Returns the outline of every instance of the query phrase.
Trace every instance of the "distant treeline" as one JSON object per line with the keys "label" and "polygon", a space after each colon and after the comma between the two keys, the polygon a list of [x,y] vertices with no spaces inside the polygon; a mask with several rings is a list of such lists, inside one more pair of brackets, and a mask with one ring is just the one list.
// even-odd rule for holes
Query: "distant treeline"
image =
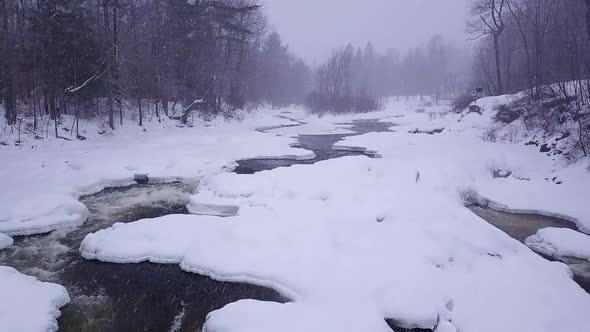
{"label": "distant treeline", "polygon": [[388,96],[430,95],[437,96],[450,95],[465,89],[468,77],[469,52],[445,42],[441,36],[435,36],[427,44],[411,49],[404,54],[391,50],[383,54],[379,54],[370,43],[362,50],[350,44],[343,48],[335,50],[326,62],[317,69],[315,90],[311,93],[307,100],[307,105],[313,110],[319,112],[346,112],[353,111],[360,112],[376,110],[379,106],[378,98]]}

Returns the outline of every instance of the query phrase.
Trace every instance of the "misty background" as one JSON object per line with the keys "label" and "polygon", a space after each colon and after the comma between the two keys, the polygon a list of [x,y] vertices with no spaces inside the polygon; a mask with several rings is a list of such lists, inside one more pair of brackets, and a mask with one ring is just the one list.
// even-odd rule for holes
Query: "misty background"
{"label": "misty background", "polygon": [[370,41],[378,50],[383,52],[393,49],[404,51],[417,46],[436,35],[440,35],[448,41],[454,43],[459,47],[467,45],[468,36],[465,25],[469,16],[470,0],[452,0],[448,1],[432,0],[366,0],[361,2],[355,1],[327,0],[300,0],[296,1],[274,0],[263,0],[262,4],[272,27],[278,31],[292,50],[311,63],[320,61],[328,56],[333,48],[350,42],[356,45],[363,45]]}
{"label": "misty background", "polygon": [[[74,115],[76,136],[79,118],[104,120],[113,131],[128,119],[142,126],[145,118],[161,120],[164,116],[185,124],[196,117],[210,119],[221,115],[232,119],[238,111],[300,105],[315,113],[367,112],[382,109],[389,97],[430,96],[434,102],[453,103],[455,109],[464,109],[479,96],[527,92],[526,110],[534,110],[543,117],[552,113],[543,108],[543,100],[550,97],[577,101],[573,119],[583,112],[590,89],[587,79],[590,71],[590,0],[368,0],[364,1],[318,0],[283,1],[279,0],[0,0],[0,79],[2,83],[0,97],[7,125],[13,126],[24,119],[31,119],[31,132],[43,137],[39,130],[42,123],[53,121],[56,137],[61,115]],[[575,90],[565,86],[555,90],[555,83],[576,82]],[[541,124],[559,122],[554,118],[538,120]]]}

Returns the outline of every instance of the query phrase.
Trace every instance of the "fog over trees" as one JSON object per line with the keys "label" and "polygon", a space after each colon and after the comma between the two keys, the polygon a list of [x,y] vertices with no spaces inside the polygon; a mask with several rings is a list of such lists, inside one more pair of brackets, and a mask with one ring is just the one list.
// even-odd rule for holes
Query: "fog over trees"
{"label": "fog over trees", "polygon": [[588,78],[590,62],[590,32],[588,28],[590,19],[590,5],[587,0],[475,0],[472,7],[473,17],[468,29],[479,42],[474,67],[475,80],[483,85],[489,94],[499,94],[519,91],[526,89],[533,90],[550,83]]}
{"label": "fog over trees", "polygon": [[392,50],[380,55],[370,42],[362,49],[349,44],[345,47],[334,51],[328,60],[319,67],[316,74],[316,88],[308,99],[308,105],[314,110],[344,112],[352,110],[361,111],[369,111],[378,109],[377,97],[421,95],[433,95],[439,97],[452,95],[466,86],[466,75],[463,65],[468,59],[467,51],[449,44],[440,36],[435,36],[425,44],[409,50],[403,54],[398,51]]}
{"label": "fog over trees", "polygon": [[[413,49],[398,49],[393,45],[386,49],[373,47],[370,35],[366,36],[366,44],[345,44],[335,49],[327,59],[311,64],[298,57],[278,33],[268,24],[263,3],[257,0],[80,0],[0,0],[0,61],[1,99],[7,124],[16,125],[21,116],[34,117],[33,132],[37,133],[40,120],[48,117],[55,120],[55,129],[62,114],[104,119],[113,130],[124,122],[124,112],[134,112],[137,124],[142,125],[146,118],[157,119],[167,116],[186,122],[193,115],[212,117],[221,114],[229,118],[237,110],[269,105],[276,107],[301,103],[318,112],[368,111],[380,108],[379,98],[392,96],[433,95],[436,99],[447,98],[482,87],[489,96],[528,90],[532,97],[541,95],[542,87],[555,82],[576,81],[575,95],[586,105],[590,88],[587,79],[590,74],[590,12],[588,0],[472,0],[466,29],[476,44],[458,45],[435,33],[430,40],[416,40]],[[322,38],[322,31],[318,31],[312,38]]]}
{"label": "fog over trees", "polygon": [[20,113],[28,113],[36,118],[47,115],[56,120],[62,114],[73,114],[86,116],[105,115],[111,128],[123,122],[123,103],[133,103],[138,112],[140,126],[144,120],[142,109],[154,109],[156,118],[171,115],[171,107],[184,110],[190,106],[211,115],[263,102],[280,105],[302,101],[309,71],[306,64],[292,55],[276,33],[271,34],[259,2],[247,0],[230,1],[142,0],[101,0],[97,1],[59,0],[1,0],[0,4],[2,35],[1,62],[2,102],[6,109],[6,119],[9,124],[15,124]]}
{"label": "fog over trees", "polygon": [[0,0],[0,332],[95,331],[148,332],[581,332],[590,329],[590,0]]}
{"label": "fog over trees", "polygon": [[503,109],[499,117],[508,121],[522,116],[530,130],[542,129],[544,133],[553,134],[557,132],[574,139],[576,148],[584,155],[589,155],[590,149],[590,0],[474,0],[471,8],[472,19],[469,23],[469,31],[478,42],[473,67],[473,83],[484,88],[489,95],[496,95],[526,91],[526,96]]}

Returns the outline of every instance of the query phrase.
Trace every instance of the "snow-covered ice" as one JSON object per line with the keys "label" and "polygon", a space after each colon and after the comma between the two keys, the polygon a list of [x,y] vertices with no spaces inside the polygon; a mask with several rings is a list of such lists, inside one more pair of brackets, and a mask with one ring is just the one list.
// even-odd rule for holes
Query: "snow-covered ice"
{"label": "snow-covered ice", "polygon": [[87,236],[81,248],[84,257],[112,262],[141,262],[179,263],[183,269],[222,280],[249,282],[274,288],[295,301],[289,304],[264,304],[248,301],[228,306],[212,315],[207,326],[208,331],[275,331],[277,326],[286,331],[300,331],[302,326],[319,330],[358,331],[361,326],[370,331],[387,331],[386,318],[396,319],[410,327],[433,328],[442,313],[444,305],[450,298],[455,305],[449,320],[461,331],[551,331],[560,330],[583,331],[590,321],[586,313],[590,305],[590,297],[574,283],[566,265],[546,261],[474,215],[464,207],[457,188],[448,182],[444,187],[441,179],[428,176],[416,184],[416,166],[394,159],[375,160],[364,157],[348,157],[318,163],[313,166],[296,166],[248,175],[226,173],[206,177],[192,200],[240,206],[238,216],[225,218],[210,216],[170,216],[121,225]]}
{"label": "snow-covered ice", "polygon": [[38,332],[57,331],[58,327],[56,319],[61,315],[59,309],[70,301],[67,291],[64,287],[54,284],[41,282],[32,277],[21,274],[11,267],[0,266],[0,331]]}
{"label": "snow-covered ice", "polygon": [[562,228],[547,228],[539,230],[536,234],[526,239],[525,243],[533,250],[554,258],[567,257],[572,257],[590,261],[590,236],[570,229]]}
{"label": "snow-covered ice", "polygon": [[[218,123],[209,128],[174,130],[159,128],[137,140],[136,134],[59,147],[45,147],[12,164],[49,188],[49,195],[62,205],[69,196],[73,203],[81,192],[91,191],[114,181],[126,182],[136,173],[145,173],[152,177],[200,177],[200,184],[187,206],[194,215],[174,215],[122,224],[86,236],[79,250],[86,259],[120,263],[144,262],[179,264],[184,270],[227,281],[247,282],[275,289],[293,301],[285,304],[243,300],[211,313],[206,324],[207,332],[262,331],[391,331],[385,320],[390,319],[406,327],[435,328],[439,331],[585,331],[590,324],[590,297],[573,280],[569,267],[559,262],[549,262],[464,208],[465,192],[474,192],[495,207],[512,211],[531,211],[562,216],[577,223],[581,230],[590,232],[590,181],[587,158],[571,166],[538,152],[538,148],[517,144],[524,137],[508,128],[496,128],[500,139],[496,142],[482,139],[494,125],[488,108],[512,96],[479,100],[484,114],[443,114],[443,107],[426,107],[424,111],[410,111],[419,106],[392,102],[384,111],[368,114],[316,117],[290,111],[289,117],[310,125],[275,129],[264,133],[256,129],[295,124],[288,117],[267,115],[241,123]],[[349,157],[244,175],[226,172],[234,160],[264,156],[310,157],[308,151],[292,148],[297,134],[344,132],[351,121],[360,119],[395,120],[395,132],[375,133],[347,137],[333,147],[339,149],[358,147],[379,153],[383,159],[371,159],[365,156]],[[24,178],[1,175],[11,187],[20,188],[20,202],[36,201],[38,184],[27,185]],[[438,135],[416,135],[408,133],[416,128],[446,128]],[[0,232],[3,223],[19,222],[7,212],[0,212]],[[12,207],[17,200],[3,192],[0,202]],[[25,223],[39,219],[20,209]],[[54,179],[44,175],[48,166],[57,175]],[[26,152],[9,150],[0,153],[6,154]],[[500,170],[509,176],[493,176]]]}
{"label": "snow-covered ice", "polygon": [[308,303],[304,304],[292,303],[282,304],[249,300],[244,300],[228,305],[220,310],[214,312],[209,315],[203,331],[210,332],[231,332],[236,331],[247,332],[270,331],[302,331],[315,332],[338,331],[359,331],[392,332],[383,319],[371,308],[348,307],[345,312],[342,307],[337,311],[332,309],[329,305],[318,303]]}
{"label": "snow-covered ice", "polygon": [[[467,115],[451,114],[433,119],[426,113],[401,113],[406,115],[392,133],[371,133],[364,135],[347,137],[335,144],[336,148],[352,146],[363,147],[376,152],[385,158],[394,159],[412,165],[421,173],[421,178],[439,182],[442,187],[471,190],[486,198],[494,208],[508,212],[533,213],[558,217],[575,222],[580,230],[590,234],[590,205],[586,203],[590,195],[590,175],[588,171],[590,161],[587,157],[571,165],[567,165],[563,159],[553,158],[539,152],[539,148],[534,146],[525,146],[524,132],[513,133],[514,127],[509,126],[499,127],[493,120],[493,106],[514,99],[513,95],[479,99],[477,103],[488,111],[481,115],[473,113]],[[446,127],[446,131],[437,135],[409,135],[408,131],[417,127],[424,128]],[[497,131],[498,142],[486,141],[482,138],[492,127]],[[512,173],[508,178],[494,178],[494,173],[497,169]]]}
{"label": "snow-covered ice", "polygon": [[12,245],[13,243],[13,239],[10,237],[2,233],[0,233],[0,250],[4,249]]}
{"label": "snow-covered ice", "polygon": [[313,117],[309,117],[305,119],[306,122],[299,126],[291,126],[273,129],[268,131],[270,133],[295,137],[299,135],[321,135],[344,134],[354,134],[354,131],[348,129],[354,125],[346,124],[338,124],[331,121],[329,119]]}

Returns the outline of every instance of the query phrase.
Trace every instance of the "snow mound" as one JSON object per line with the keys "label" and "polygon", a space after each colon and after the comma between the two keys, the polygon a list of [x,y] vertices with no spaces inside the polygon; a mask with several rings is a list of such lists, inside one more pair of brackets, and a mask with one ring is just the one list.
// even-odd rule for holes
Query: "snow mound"
{"label": "snow mound", "polygon": [[457,332],[457,328],[450,322],[442,322],[442,323],[438,325],[436,330],[433,332]]}
{"label": "snow mound", "polygon": [[27,235],[50,232],[61,227],[79,225],[85,222],[89,215],[89,212],[86,206],[73,197],[68,195],[35,195],[10,206],[4,211],[4,215],[0,215],[0,231],[9,235]]}
{"label": "snow mound", "polygon": [[266,132],[292,137],[296,137],[300,135],[324,135],[347,134],[354,134],[355,132],[348,129],[354,126],[353,125],[341,124],[335,124],[324,119],[316,118],[312,119],[308,119],[309,122],[298,126],[288,126],[269,130]]}
{"label": "snow mound", "polygon": [[187,206],[189,213],[196,215],[203,215],[223,217],[235,216],[239,213],[239,206],[225,205],[203,204],[196,202],[191,199],[191,200]]}
{"label": "snow mound", "polygon": [[0,250],[4,249],[13,245],[14,242],[12,238],[2,233],[0,233]]}
{"label": "snow mound", "polygon": [[498,106],[502,105],[506,105],[524,96],[524,93],[520,93],[516,94],[508,94],[497,96],[490,96],[481,98],[472,103],[471,105],[477,105],[483,110],[490,113],[494,111]]}
{"label": "snow mound", "polygon": [[[284,155],[274,156],[270,155],[264,156],[266,155],[253,156],[255,157],[242,158],[242,160],[253,160],[260,159],[281,160],[311,160],[316,158],[316,156],[314,152],[310,152],[308,153],[302,153],[298,155],[294,154],[290,155]],[[304,152],[305,150],[300,149]]]}
{"label": "snow mound", "polygon": [[59,309],[70,301],[69,295],[64,287],[59,285],[49,283],[41,282],[32,277],[23,275],[11,267],[0,266],[0,331],[38,332],[57,331],[58,327],[56,319],[61,315]]}
{"label": "snow mound", "polygon": [[198,179],[203,176],[222,172],[234,166],[236,160],[261,157],[298,159],[314,159],[314,152],[292,147],[298,142],[290,137],[282,137],[256,131],[261,125],[282,125],[293,123],[271,112],[250,114],[243,122],[236,121],[228,122],[219,119],[207,125],[200,125],[194,128],[176,128],[176,122],[146,122],[144,128],[128,125],[119,128],[111,135],[98,135],[94,130],[98,130],[96,122],[88,124],[94,131],[83,133],[88,139],[84,141],[69,141],[49,139],[41,141],[24,141],[21,147],[5,147],[0,150],[0,158],[4,163],[5,172],[0,172],[0,232],[10,235],[26,235],[50,232],[60,227],[79,225],[85,221],[88,213],[84,206],[77,200],[80,195],[94,194],[108,187],[131,185],[136,174],[149,174],[149,179],[176,178]]}
{"label": "snow mound", "polygon": [[392,332],[383,319],[367,308],[363,309],[356,307],[334,309],[327,304],[315,303],[306,303],[305,305],[294,303],[283,304],[250,300],[243,300],[228,305],[221,309],[209,314],[203,332],[257,332],[262,331],[305,332],[324,332],[328,331],[349,332],[367,331],[376,332]]}
{"label": "snow mound", "polygon": [[442,133],[445,129],[444,127],[439,127],[433,126],[435,127],[424,127],[411,129],[409,132],[411,134],[427,134],[431,135],[438,134]]}
{"label": "snow mound", "polygon": [[567,228],[545,228],[540,230],[535,234],[526,239],[525,244],[533,250],[548,256],[556,258],[563,257],[572,257],[590,261],[590,236]]}
{"label": "snow mound", "polygon": [[[482,139],[482,132],[494,124],[486,112],[486,116],[470,115],[457,122],[459,115],[450,114],[445,118],[431,121],[424,115],[410,115],[405,119],[413,121],[406,125],[400,124],[396,133],[371,133],[363,135],[346,137],[335,144],[334,148],[354,146],[377,152],[382,158],[396,160],[420,172],[421,181],[438,182],[440,187],[452,190],[459,188],[470,189],[494,202],[496,206],[506,211],[516,211],[520,213],[535,213],[550,216],[554,216],[574,222],[580,231],[590,234],[590,206],[586,201],[590,194],[590,174],[587,170],[588,160],[582,160],[569,166],[538,152],[538,148],[519,144],[497,143],[487,142]],[[400,128],[404,127],[409,130],[416,128],[416,124],[425,124],[419,127],[446,127],[443,135],[412,135]],[[490,105],[503,98],[492,98],[487,101]],[[554,180],[559,179],[559,185]],[[494,177],[496,170],[498,176]]]}

